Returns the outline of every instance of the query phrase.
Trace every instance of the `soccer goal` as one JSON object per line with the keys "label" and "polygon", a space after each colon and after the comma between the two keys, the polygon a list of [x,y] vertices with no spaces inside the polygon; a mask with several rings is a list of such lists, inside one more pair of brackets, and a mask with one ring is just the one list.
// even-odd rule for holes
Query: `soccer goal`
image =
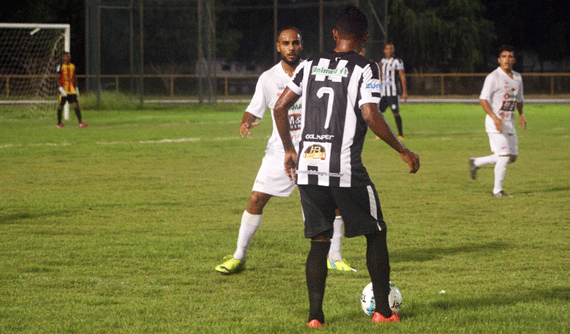
{"label": "soccer goal", "polygon": [[[61,63],[63,53],[70,51],[70,24],[38,24],[0,23],[0,105],[25,105],[25,109],[35,113],[52,109],[57,101],[57,65]],[[66,104],[64,115],[67,120],[69,117],[69,108]]]}

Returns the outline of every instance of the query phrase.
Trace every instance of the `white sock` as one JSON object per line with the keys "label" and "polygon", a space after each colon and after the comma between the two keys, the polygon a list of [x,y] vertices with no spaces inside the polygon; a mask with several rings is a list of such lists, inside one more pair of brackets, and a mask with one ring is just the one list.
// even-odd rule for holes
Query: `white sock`
{"label": "white sock", "polygon": [[262,215],[253,215],[244,210],[242,217],[238,238],[236,252],[234,253],[233,258],[243,261],[246,257],[248,248],[251,241],[255,233],[259,227],[262,219]]}
{"label": "white sock", "polygon": [[496,194],[502,190],[503,190],[502,185],[506,172],[508,162],[509,164],[510,157],[508,156],[499,156],[496,164],[494,169],[495,179],[493,193]]}
{"label": "white sock", "polygon": [[483,165],[494,164],[496,164],[499,157],[499,156],[495,154],[487,156],[475,158],[474,161],[475,166],[479,167]]}
{"label": "white sock", "polygon": [[344,222],[341,216],[337,216],[334,221],[333,226],[333,236],[331,240],[331,245],[329,251],[329,259],[333,262],[342,261],[341,250],[342,241],[343,229]]}

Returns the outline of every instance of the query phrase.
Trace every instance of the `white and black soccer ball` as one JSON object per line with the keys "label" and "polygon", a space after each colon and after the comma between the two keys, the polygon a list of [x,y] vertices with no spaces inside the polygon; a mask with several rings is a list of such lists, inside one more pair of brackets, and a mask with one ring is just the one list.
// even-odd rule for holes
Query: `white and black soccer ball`
{"label": "white and black soccer ball", "polygon": [[[373,290],[372,283],[370,283],[362,290],[361,301],[361,305],[364,312],[368,315],[372,315],[375,310],[375,299]],[[402,295],[399,289],[390,281],[390,292],[388,298],[390,307],[394,312],[398,313],[401,307],[402,303]]]}

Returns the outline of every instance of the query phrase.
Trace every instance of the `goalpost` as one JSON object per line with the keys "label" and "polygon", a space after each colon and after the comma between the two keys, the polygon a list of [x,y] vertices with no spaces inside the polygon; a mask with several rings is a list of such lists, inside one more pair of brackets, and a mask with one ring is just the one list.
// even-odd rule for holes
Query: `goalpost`
{"label": "goalpost", "polygon": [[[0,105],[26,105],[33,109],[47,109],[56,102],[57,90],[57,65],[61,63],[63,53],[70,51],[70,24],[38,24],[16,23],[0,23]],[[66,102],[64,113],[65,120],[69,119],[69,107]]]}

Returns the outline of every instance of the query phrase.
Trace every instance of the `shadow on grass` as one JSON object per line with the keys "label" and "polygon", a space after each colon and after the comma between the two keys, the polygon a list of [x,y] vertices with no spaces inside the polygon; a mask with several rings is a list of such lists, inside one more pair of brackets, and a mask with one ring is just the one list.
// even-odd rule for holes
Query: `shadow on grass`
{"label": "shadow on grass", "polygon": [[[24,220],[28,220],[32,221],[38,218],[43,218],[55,216],[59,216],[60,217],[71,212],[69,211],[55,211],[53,212],[30,213],[28,212],[23,213],[5,214],[0,214],[0,225],[5,225],[16,224]],[[33,223],[38,223],[37,221]]]}
{"label": "shadow on grass", "polygon": [[405,250],[394,251],[390,253],[391,262],[420,262],[436,260],[448,255],[453,255],[462,253],[491,252],[507,249],[508,245],[502,242],[488,242],[490,243],[476,244],[472,244],[450,247],[413,248]]}
{"label": "shadow on grass", "polygon": [[527,301],[533,303],[542,301],[546,301],[550,303],[560,301],[570,302],[570,288],[560,287],[532,290],[526,290],[514,295],[503,295],[501,296],[493,295],[476,298],[467,298],[448,300],[441,300],[430,303],[432,307],[442,310],[457,309],[463,309],[467,308],[472,309],[479,309],[483,307],[494,306],[502,306],[513,305],[518,303]]}

